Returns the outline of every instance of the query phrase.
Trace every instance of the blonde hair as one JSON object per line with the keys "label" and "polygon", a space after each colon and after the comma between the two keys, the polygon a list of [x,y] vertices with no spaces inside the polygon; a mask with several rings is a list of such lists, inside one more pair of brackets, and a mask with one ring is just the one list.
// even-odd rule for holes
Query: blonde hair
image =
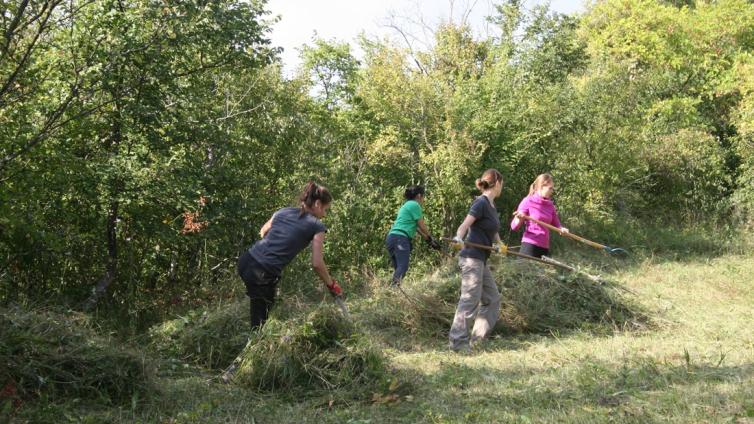
{"label": "blonde hair", "polygon": [[544,173],[539,175],[538,175],[534,181],[530,186],[529,195],[532,195],[538,192],[541,188],[543,186],[547,184],[553,184],[553,177],[548,173]]}
{"label": "blonde hair", "polygon": [[476,187],[482,192],[495,186],[499,180],[502,184],[503,179],[501,173],[495,169],[490,168],[486,170],[481,177],[476,180]]}

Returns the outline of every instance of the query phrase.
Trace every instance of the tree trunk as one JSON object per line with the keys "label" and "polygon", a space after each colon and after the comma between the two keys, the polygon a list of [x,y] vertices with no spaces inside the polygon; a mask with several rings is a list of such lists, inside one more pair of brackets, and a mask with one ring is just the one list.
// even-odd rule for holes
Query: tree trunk
{"label": "tree trunk", "polygon": [[104,275],[100,278],[85,305],[85,309],[89,310],[95,307],[97,303],[107,292],[108,287],[115,280],[117,273],[117,236],[116,231],[119,202],[113,201],[110,205],[107,220],[107,240],[108,252],[106,269]]}
{"label": "tree trunk", "polygon": [[[106,223],[107,251],[107,261],[105,273],[98,281],[92,293],[84,305],[84,310],[89,310],[95,307],[100,299],[107,293],[107,289],[117,276],[117,259],[118,254],[117,237],[117,230],[119,203],[117,198],[123,185],[120,175],[113,175],[111,178],[111,184],[110,203]],[[122,139],[121,123],[117,106],[110,146],[112,155],[117,157]]]}

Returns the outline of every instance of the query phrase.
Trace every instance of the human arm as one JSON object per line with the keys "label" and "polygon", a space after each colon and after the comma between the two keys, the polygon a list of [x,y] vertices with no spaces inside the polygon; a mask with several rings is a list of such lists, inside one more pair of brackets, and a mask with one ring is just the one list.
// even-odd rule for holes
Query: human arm
{"label": "human arm", "polygon": [[423,218],[420,218],[417,222],[417,227],[418,231],[420,234],[425,240],[430,238],[431,237]]}
{"label": "human arm", "polygon": [[315,234],[312,241],[312,266],[315,272],[333,295],[337,295],[342,294],[342,290],[335,280],[331,276],[324,260],[324,246],[325,232],[320,232]]}
{"label": "human arm", "polygon": [[269,231],[272,225],[273,218],[271,218],[261,227],[259,232],[260,238],[264,238]]}
{"label": "human arm", "polygon": [[561,234],[569,233],[569,230],[561,225],[558,214],[556,210],[553,210],[553,214],[552,225],[558,228]]}
{"label": "human arm", "polygon": [[528,205],[527,198],[522,200],[517,209],[513,214],[515,216],[511,222],[511,230],[515,231],[519,230],[524,220],[520,215],[528,215],[529,211],[528,210]]}
{"label": "human arm", "polygon": [[420,233],[426,242],[429,247],[436,250],[441,250],[442,246],[437,240],[432,237],[427,228],[425,224],[423,219],[420,219],[417,223],[418,232]]}
{"label": "human arm", "polygon": [[461,225],[457,228],[455,239],[463,240],[467,234],[472,224],[477,220],[475,216],[468,214],[465,218]]}
{"label": "human arm", "polygon": [[515,211],[514,213],[514,217],[511,223],[511,230],[516,231],[520,228],[522,221],[522,220],[519,216],[519,211]]}

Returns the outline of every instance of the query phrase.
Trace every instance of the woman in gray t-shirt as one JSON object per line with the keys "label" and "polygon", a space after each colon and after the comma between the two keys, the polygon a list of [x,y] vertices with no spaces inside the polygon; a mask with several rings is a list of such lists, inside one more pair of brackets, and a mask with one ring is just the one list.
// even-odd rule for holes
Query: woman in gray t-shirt
{"label": "woman in gray t-shirt", "polygon": [[250,318],[252,331],[264,324],[275,299],[276,286],[284,268],[302,250],[311,244],[312,248],[312,267],[331,293],[337,296],[342,294],[342,289],[330,275],[323,257],[323,249],[326,227],[320,220],[325,216],[333,197],[325,187],[309,181],[304,188],[300,196],[300,208],[291,207],[278,210],[262,227],[260,231],[261,238],[239,257],[238,272],[245,285],[250,301]]}
{"label": "woman in gray t-shirt", "polygon": [[[459,352],[469,351],[471,345],[487,337],[496,324],[500,306],[500,294],[487,262],[489,251],[469,246],[460,251],[459,264],[462,278],[461,293],[454,319],[449,333],[450,349]],[[462,245],[465,236],[467,241],[490,247],[499,246],[500,240],[499,234],[500,222],[498,213],[494,205],[494,199],[500,196],[503,184],[501,172],[489,168],[476,182],[476,186],[483,194],[474,200],[466,217],[457,230],[454,242]]]}

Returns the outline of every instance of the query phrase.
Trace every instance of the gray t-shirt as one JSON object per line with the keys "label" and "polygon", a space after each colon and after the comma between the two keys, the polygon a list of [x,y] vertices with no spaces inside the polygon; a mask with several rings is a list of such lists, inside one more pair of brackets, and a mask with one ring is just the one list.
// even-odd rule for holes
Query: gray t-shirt
{"label": "gray t-shirt", "polygon": [[[468,214],[476,218],[469,230],[466,240],[471,242],[491,247],[500,228],[500,223],[499,216],[496,209],[486,196],[482,195],[475,199],[470,208]],[[459,255],[463,257],[480,259],[484,261],[489,257],[490,251],[467,246],[462,249]]]}
{"label": "gray t-shirt", "polygon": [[315,234],[326,232],[326,227],[319,219],[308,213],[301,214],[299,208],[288,207],[278,210],[273,214],[271,227],[265,237],[255,243],[249,250],[252,257],[269,272],[280,275],[283,269],[298,253],[309,245]]}

